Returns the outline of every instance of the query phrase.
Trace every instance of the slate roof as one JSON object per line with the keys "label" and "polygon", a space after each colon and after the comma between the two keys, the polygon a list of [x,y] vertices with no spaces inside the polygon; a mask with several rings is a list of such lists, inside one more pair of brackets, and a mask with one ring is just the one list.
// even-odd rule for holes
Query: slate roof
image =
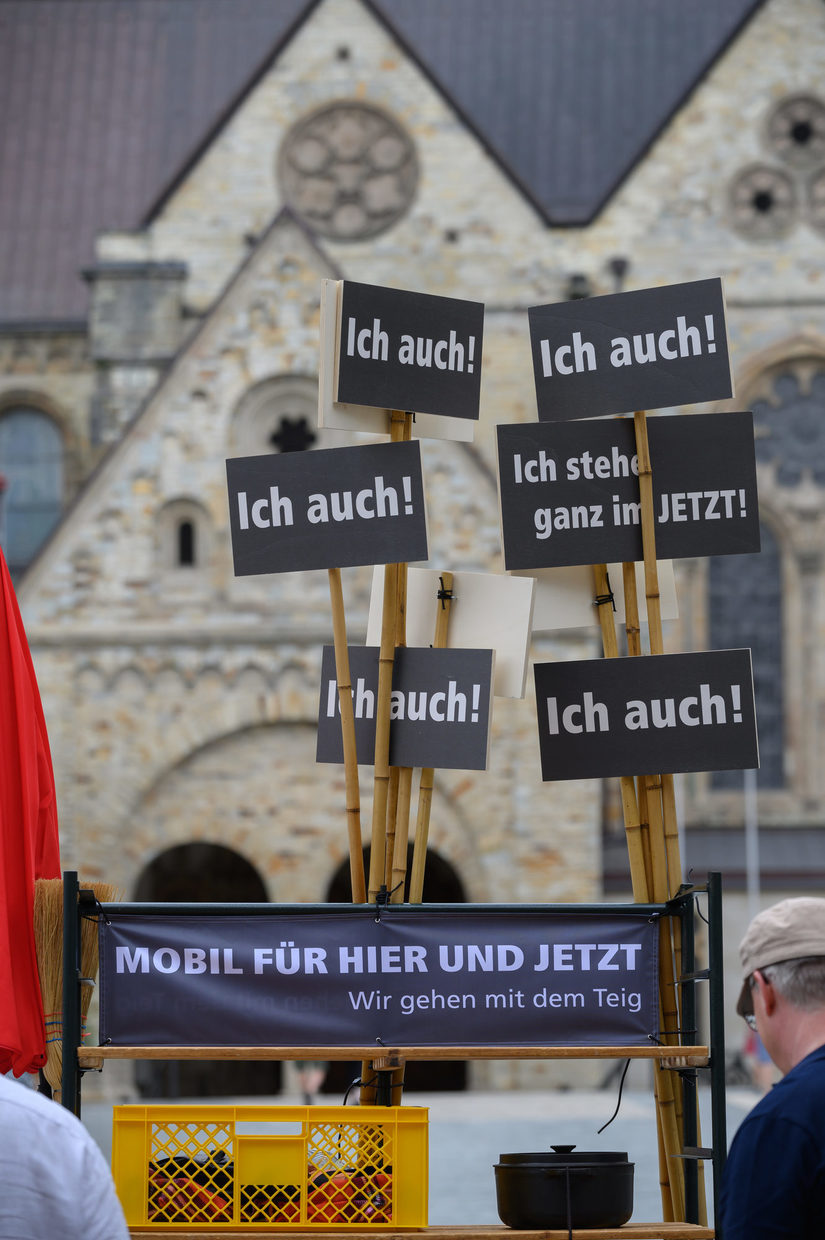
{"label": "slate roof", "polygon": [[762,0],[413,0],[370,0],[374,8],[383,14],[531,197],[548,223],[563,225],[588,223]]}
{"label": "slate roof", "polygon": [[[0,321],[12,323],[80,322],[86,313],[86,289],[78,272],[92,261],[95,235],[102,230],[135,228],[158,204],[318,0],[0,0]],[[579,224],[591,220],[727,44],[764,0],[458,0],[362,0],[384,21],[551,225]]]}
{"label": "slate roof", "polygon": [[0,0],[0,321],[65,320],[85,317],[88,292],[79,272],[94,259],[94,237],[100,231],[133,228],[204,135],[240,95],[307,7],[307,0]]}

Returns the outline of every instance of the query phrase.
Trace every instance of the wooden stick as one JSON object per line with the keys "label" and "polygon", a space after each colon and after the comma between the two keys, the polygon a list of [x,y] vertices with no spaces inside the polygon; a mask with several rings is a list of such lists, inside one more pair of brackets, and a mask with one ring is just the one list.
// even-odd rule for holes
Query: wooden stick
{"label": "wooden stick", "polygon": [[682,880],[682,871],[675,796],[674,774],[670,773],[663,773],[661,778],[664,827],[664,846],[667,863],[669,896],[675,895]]}
{"label": "wooden stick", "polygon": [[[389,900],[394,903],[404,903],[407,862],[412,775],[412,767],[392,768],[391,788],[395,784],[395,804],[388,809],[387,856]],[[397,589],[396,632],[396,646],[406,646],[407,565],[403,564],[399,566]],[[391,1105],[401,1106],[405,1072],[404,1060],[391,1068],[390,1085]],[[405,438],[409,439],[411,431],[411,418],[405,421]]]}
{"label": "wooden stick", "polygon": [[676,1112],[673,1074],[656,1068],[654,1072],[658,1079],[657,1102],[662,1118],[662,1126],[664,1145],[668,1163],[668,1177],[674,1217],[677,1221],[684,1221],[685,1208],[684,1201],[684,1179],[681,1155],[682,1150],[681,1131]]}
{"label": "wooden stick", "polygon": [[662,653],[662,626],[655,539],[655,516],[653,496],[652,474],[645,411],[637,411],[634,415],[634,427],[639,476],[639,485],[641,505],[641,522],[647,615],[652,653]]}
{"label": "wooden stick", "polygon": [[388,790],[389,786],[389,732],[393,665],[394,661],[395,610],[398,564],[386,564],[384,574],[384,588],[382,622],[379,658],[379,672],[376,711],[376,720],[374,788],[369,885],[369,900],[374,901],[384,881]]}
{"label": "wooden stick", "polygon": [[[657,1130],[660,1146],[660,1183],[662,1190],[663,1215],[667,1219],[682,1216],[674,1213],[684,1199],[683,1164],[675,1157],[681,1150],[681,1087],[671,1077],[656,1073]],[[637,786],[639,815],[648,828],[643,834],[645,864],[651,898],[656,898],[653,893],[667,887],[667,871],[664,856],[660,783],[657,777],[638,777]],[[664,922],[660,928],[660,1024],[664,1034],[678,1029],[678,1014],[675,1009],[675,992],[668,925]],[[634,657],[642,654],[635,563],[624,563],[623,574],[628,652]]]}
{"label": "wooden stick", "polygon": [[[379,659],[379,674],[376,707],[376,728],[374,770],[374,788],[369,881],[369,900],[374,900],[384,882],[388,792],[389,788],[389,732],[397,611],[398,564],[385,564],[382,623]],[[395,409],[391,415],[391,442],[399,442],[403,440],[408,415]]]}
{"label": "wooden stick", "polygon": [[384,854],[384,883],[389,893],[392,889],[392,872],[395,842],[396,825],[398,810],[399,780],[400,768],[390,766],[389,771],[389,780],[386,817],[386,832]]}
{"label": "wooden stick", "polygon": [[[681,882],[681,864],[679,856],[672,773],[659,777],[647,776],[645,780],[650,824],[649,837],[654,886],[652,899],[665,901],[673,894]],[[655,516],[652,473],[645,411],[635,411],[634,426],[639,476],[646,604],[651,655],[663,653],[663,638],[655,536]],[[673,1158],[669,1142],[679,1143],[683,1117],[681,1082],[671,1080],[669,1086],[670,1099],[664,1098],[665,1113],[664,1136],[669,1155],[672,1201],[677,1218],[684,1219],[684,1168],[682,1162]],[[668,1042],[676,1037],[679,1026],[679,1007],[676,989],[671,933],[663,928],[660,951],[660,993],[662,1000],[662,1029]]]}
{"label": "wooden stick", "polygon": [[366,895],[360,815],[360,797],[353,703],[341,575],[340,568],[328,569],[333,626],[336,673],[341,716],[345,777],[346,808],[352,896],[353,903],[365,903]]}
{"label": "wooden stick", "polygon": [[653,902],[667,902],[669,887],[663,823],[662,790],[661,776],[657,774],[648,774],[643,777],[647,799],[649,830],[650,852],[653,880]]}
{"label": "wooden stick", "polygon": [[[634,413],[634,425],[639,473],[641,508],[641,521],[648,620],[651,654],[663,654],[663,638],[655,540],[655,516],[653,496],[652,469],[649,450],[646,415],[643,410]],[[665,842],[668,876],[668,896],[674,895],[682,880],[672,772],[662,775],[662,792]]]}
{"label": "wooden stick", "polygon": [[391,880],[389,886],[391,903],[403,903],[407,871],[407,859],[413,770],[409,767],[399,768],[399,779],[397,805],[397,820],[392,861]]}
{"label": "wooden stick", "polygon": [[[620,777],[620,785],[623,815],[627,841],[634,901],[642,903],[649,901],[650,877],[645,857],[641,817],[633,777]],[[618,657],[618,648],[606,564],[593,565],[594,592],[601,631],[604,656],[608,658]]]}
{"label": "wooden stick", "polygon": [[[394,817],[388,819],[387,867],[389,875],[387,885],[392,903],[404,903],[406,878],[412,777],[412,767],[393,768],[397,783],[394,812]],[[407,564],[399,565],[396,635],[396,646],[406,646],[407,572]]]}
{"label": "wooden stick", "polygon": [[640,822],[640,835],[643,850],[645,870],[647,877],[647,884],[648,898],[652,901],[652,893],[654,886],[650,842],[650,815],[647,794],[647,788],[643,777],[638,777],[635,782],[638,811]]}
{"label": "wooden stick", "polygon": [[[681,864],[679,854],[673,774],[664,774],[658,778],[647,775],[644,783],[648,814],[650,851],[654,880],[652,899],[664,902],[673,895],[681,882]],[[633,415],[640,483],[641,517],[649,637],[652,654],[663,654],[663,642],[655,538],[655,519],[652,482],[652,467],[650,459],[646,415],[642,410]],[[670,1028],[678,1028],[678,1003],[676,999],[671,960],[668,980],[663,972],[663,987],[672,1000],[665,1005]],[[635,572],[624,571],[626,610],[630,599],[635,610],[638,628],[638,610],[636,600]]]}
{"label": "wooden stick", "polygon": [[623,582],[623,590],[625,602],[625,629],[629,656],[636,657],[642,653],[636,570],[635,562],[623,562],[622,568]]}
{"label": "wooden stick", "polygon": [[[423,768],[421,772],[409,896],[410,903],[422,902],[434,778],[434,768]],[[436,618],[433,647],[439,649],[447,647],[447,640],[454,578],[452,572],[445,572],[440,575],[442,597],[437,600]]]}
{"label": "wooden stick", "polygon": [[658,1094],[659,1074],[654,1074],[654,1092],[656,1119],[660,1193],[662,1204],[662,1214],[664,1222],[669,1222],[675,1220],[671,1191],[668,1161],[665,1145],[663,1126],[663,1115]]}
{"label": "wooden stick", "polygon": [[[376,707],[376,729],[374,767],[374,785],[368,896],[370,901],[376,900],[382,886],[386,886],[387,856],[387,817],[390,779],[389,756],[389,737],[393,667],[398,615],[398,582],[399,564],[385,564],[381,636],[379,656],[379,674]],[[362,1061],[360,1099],[361,1105],[370,1105],[375,1099],[375,1073],[371,1059]],[[390,442],[401,442],[410,435],[411,416],[395,409],[390,416]]]}

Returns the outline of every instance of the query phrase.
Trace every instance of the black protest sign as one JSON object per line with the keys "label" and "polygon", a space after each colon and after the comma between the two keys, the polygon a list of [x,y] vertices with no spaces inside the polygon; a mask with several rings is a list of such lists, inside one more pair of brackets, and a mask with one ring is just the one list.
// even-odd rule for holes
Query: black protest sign
{"label": "black protest sign", "polygon": [[425,508],[419,444],[415,441],[228,459],[226,463],[234,570],[237,576],[334,567],[424,560],[428,556]]}
{"label": "black protest sign", "polygon": [[478,420],[484,307],[479,303],[344,281],[342,293],[336,398],[339,402]]}
{"label": "black protest sign", "polygon": [[[633,419],[625,418],[606,421],[501,425],[497,428],[500,500],[505,563],[507,570],[530,569],[640,560],[643,556],[638,468]],[[647,421],[652,476],[657,557],[665,559],[756,552],[760,546],[758,503],[752,413],[665,416]]]}
{"label": "black protest sign", "polygon": [[549,663],[534,665],[542,778],[548,780],[727,769],[753,769],[759,764],[750,649]]}
{"label": "black protest sign", "polygon": [[[400,647],[395,650],[392,683],[389,760],[392,766],[437,767],[444,769],[487,769],[494,651],[490,650],[415,648]],[[349,647],[349,656],[358,761],[367,764],[374,762],[376,701],[378,685],[379,651],[376,647]],[[316,761],[338,763],[344,762],[338,688],[333,647],[325,647],[323,653]]]}
{"label": "black protest sign", "polygon": [[658,1037],[658,920],[648,914],[483,908],[410,910],[391,905],[376,916],[374,908],[334,908],[309,914],[295,906],[285,906],[278,915],[148,914],[111,909],[100,923],[100,1037],[105,1044],[125,1046],[460,1046],[647,1045]]}
{"label": "black protest sign", "polygon": [[721,280],[713,279],[535,307],[528,310],[539,420],[556,421],[680,405],[727,398],[733,394]]}

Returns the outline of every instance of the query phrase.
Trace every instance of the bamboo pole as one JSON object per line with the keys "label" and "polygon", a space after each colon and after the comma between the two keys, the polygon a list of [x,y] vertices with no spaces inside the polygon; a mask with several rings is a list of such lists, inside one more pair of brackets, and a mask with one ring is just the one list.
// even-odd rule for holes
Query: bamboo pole
{"label": "bamboo pole", "polygon": [[413,769],[409,767],[399,768],[399,778],[397,812],[397,822],[394,840],[394,848],[392,858],[391,881],[389,886],[391,903],[403,903],[407,873],[407,857],[408,851]]}
{"label": "bamboo pole", "polygon": [[[643,903],[648,901],[651,888],[649,869],[646,859],[639,808],[633,778],[629,776],[620,777],[620,787],[624,822],[627,841],[634,901]],[[618,658],[618,648],[612,610],[612,602],[606,564],[593,565],[594,592],[601,630],[603,651],[605,658]]]}
{"label": "bamboo pole", "polygon": [[[661,1142],[660,1173],[664,1219],[673,1218],[675,1210],[683,1209],[684,1193],[680,1183],[671,1182],[681,1175],[681,1165],[674,1157],[681,1150],[675,1112],[673,1082],[670,1074],[656,1071],[654,1078],[658,1134]],[[643,833],[641,829],[642,806],[649,812],[646,796],[647,786],[641,778],[638,783],[641,804],[637,803],[637,787],[632,777],[626,777],[622,792],[623,806],[630,806],[631,829],[627,831],[634,899],[639,902],[656,899],[655,893],[662,880],[661,866],[655,867],[651,846],[651,832]],[[617,657],[618,651],[606,565],[596,565],[593,570],[595,594],[599,615],[605,657]],[[623,569],[628,646],[635,655],[641,653],[635,569],[631,573]],[[660,1022],[664,1028],[664,1020],[660,1015]]]}
{"label": "bamboo pole", "polygon": [[351,679],[341,576],[340,568],[328,569],[333,627],[336,671],[341,719],[345,774],[346,815],[347,819],[352,897],[353,903],[365,903],[366,894],[360,815],[360,793]]}
{"label": "bamboo pole", "polygon": [[[387,885],[392,903],[403,903],[406,877],[412,778],[412,767],[393,768],[396,785],[394,817],[388,816],[387,869],[388,877]],[[396,646],[406,646],[407,569],[407,565],[399,565],[396,641]]]}
{"label": "bamboo pole", "polygon": [[654,1071],[654,1096],[655,1102],[660,1192],[662,1204],[662,1215],[664,1223],[675,1221],[675,1217],[671,1189],[668,1159],[665,1144],[663,1125],[663,1116],[659,1098],[659,1085],[660,1075]]}
{"label": "bamboo pole", "polygon": [[376,722],[374,787],[368,900],[375,900],[384,881],[387,811],[389,784],[389,733],[392,675],[394,660],[395,598],[397,583],[397,564],[387,564],[384,575],[384,595],[379,660],[379,672],[376,711]]}
{"label": "bamboo pole", "polygon": [[389,781],[387,798],[386,821],[386,832],[384,854],[384,870],[383,883],[389,893],[392,889],[392,869],[397,816],[398,812],[399,778],[399,768],[392,766],[389,769]]}
{"label": "bamboo pole", "polygon": [[[386,881],[387,863],[387,823],[390,777],[389,758],[389,737],[393,667],[399,611],[399,563],[385,565],[378,684],[376,707],[376,732],[374,766],[374,784],[368,896],[370,901],[375,900]],[[368,1105],[374,1104],[376,1093],[376,1070],[371,1060],[363,1060],[361,1068],[360,1104]],[[390,416],[390,442],[401,442],[410,438],[412,415],[394,409]]]}
{"label": "bamboo pole", "polygon": [[634,418],[635,444],[637,457],[641,508],[640,512],[643,552],[645,589],[648,623],[652,653],[661,653],[662,641],[662,629],[660,599],[655,541],[655,515],[653,498],[652,467],[650,459],[646,415],[645,411],[635,411]]}
{"label": "bamboo pole", "polygon": [[[404,898],[409,827],[412,771],[410,767],[395,768],[391,769],[391,792],[394,784],[394,795],[388,808],[387,853],[386,867],[389,898],[392,903],[402,903]],[[396,627],[396,646],[406,646],[407,572],[407,565],[402,563],[399,567],[397,590]],[[390,1069],[390,1099],[393,1106],[401,1106],[405,1072],[404,1060]],[[405,438],[409,438],[410,420],[405,421]],[[378,1065],[374,1061],[373,1070]]]}
{"label": "bamboo pole", "polygon": [[[645,791],[649,806],[650,840],[656,878],[654,899],[667,901],[681,884],[681,873],[673,775],[665,772],[658,779],[653,775],[645,777]],[[655,538],[655,519],[652,482],[652,467],[650,459],[646,415],[642,410],[633,414],[640,485],[641,515],[646,600],[648,611],[648,626],[651,654],[663,654],[663,640]],[[635,573],[625,572],[625,598],[636,596]],[[678,958],[678,928],[674,928]],[[672,1010],[678,1012],[675,996]]]}
{"label": "bamboo pole", "polygon": [[[646,416],[644,410],[634,413],[634,425],[639,475],[643,552],[650,648],[652,654],[663,654],[663,638],[655,538],[655,516],[653,496],[652,469],[650,458]],[[662,775],[662,795],[664,826],[664,843],[666,851],[668,876],[668,899],[675,893],[682,881],[672,772]]]}
{"label": "bamboo pole", "polygon": [[[404,837],[404,873],[401,877],[401,894],[397,902],[403,902],[403,889],[406,870],[406,838],[408,834],[409,808],[409,782],[412,773],[410,768],[408,777],[402,776],[402,768],[391,766],[387,812],[387,826],[385,856],[385,884],[392,900],[398,879],[393,876],[396,866],[395,847],[396,833],[399,823],[402,827],[401,833]],[[406,646],[407,582],[408,578],[407,563],[398,564],[395,628],[395,647]],[[411,435],[411,419],[405,418],[402,439],[408,441]],[[407,826],[403,827],[403,816],[406,804]]]}
{"label": "bamboo pole", "polygon": [[683,1163],[680,1156],[682,1151],[681,1128],[676,1108],[676,1096],[672,1071],[657,1068],[653,1069],[659,1085],[656,1091],[657,1109],[661,1117],[664,1148],[667,1162],[669,1189],[675,1221],[684,1221],[685,1212]]}
{"label": "bamboo pole", "polygon": [[[391,903],[404,903],[407,863],[412,780],[412,767],[393,768],[397,775],[397,791],[392,835],[393,841],[390,848],[388,833],[387,865],[389,874],[388,888]],[[399,581],[399,599],[397,645],[406,645],[406,564],[403,568],[403,581]]]}
{"label": "bamboo pole", "polygon": [[[657,865],[655,849],[651,847],[653,833],[650,829],[650,802],[647,783],[641,778],[634,783],[633,777],[625,777],[622,792],[623,805],[629,805],[631,829],[626,825],[634,898],[638,902],[657,899],[655,892],[660,889],[662,880],[661,854]],[[672,1183],[672,1177],[681,1175],[681,1164],[674,1161],[674,1155],[681,1150],[678,1131],[674,1125],[675,1118],[673,1084],[670,1074],[655,1072],[657,1127],[661,1146],[660,1163],[660,1178],[664,1219],[672,1218],[684,1194],[679,1185]],[[605,657],[617,657],[618,651],[606,566],[597,564],[594,568],[594,586],[599,611]],[[641,647],[635,565],[623,566],[623,578],[628,649],[632,655],[641,654]]]}
{"label": "bamboo pole", "polygon": [[[660,776],[646,776],[644,780],[648,806],[650,847],[654,882],[653,898],[658,902],[668,900],[681,883],[681,863],[679,855],[673,775],[667,773]],[[641,524],[648,626],[651,655],[664,653],[655,535],[655,519],[652,472],[645,411],[635,411],[634,427],[639,476]],[[668,1043],[678,1038],[679,1008],[675,979],[680,975],[675,966],[673,946],[679,932],[663,926],[660,943],[660,995],[662,999],[662,1030]],[[679,1141],[683,1125],[683,1106],[681,1082],[667,1073],[668,1085],[657,1094],[665,1122],[663,1126],[666,1150],[671,1140]],[[673,1204],[680,1218],[684,1218],[684,1168],[681,1161],[674,1161],[671,1154],[670,1180]],[[635,593],[635,573],[631,590]],[[665,1074],[656,1073],[664,1081]]]}
{"label": "bamboo pole", "polygon": [[[379,672],[376,708],[376,728],[374,770],[374,787],[369,880],[369,901],[374,900],[384,884],[388,794],[389,790],[389,733],[393,667],[397,621],[398,563],[385,565],[381,636],[379,656]],[[391,415],[390,442],[403,441],[407,420],[411,416],[395,409]]]}
{"label": "bamboo pole", "polygon": [[[422,902],[434,778],[434,768],[423,768],[421,772],[409,895],[410,904]],[[454,578],[452,572],[443,572],[440,577],[441,586],[437,606],[433,647],[441,649],[447,647],[447,640]]]}

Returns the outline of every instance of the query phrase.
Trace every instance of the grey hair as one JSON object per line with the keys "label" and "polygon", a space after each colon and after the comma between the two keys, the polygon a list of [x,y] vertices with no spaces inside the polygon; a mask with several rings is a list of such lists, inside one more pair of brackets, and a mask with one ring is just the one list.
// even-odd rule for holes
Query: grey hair
{"label": "grey hair", "polygon": [[790,1004],[805,1010],[810,1010],[825,1006],[825,957],[818,956],[792,959],[774,964],[758,970],[784,997]]}

